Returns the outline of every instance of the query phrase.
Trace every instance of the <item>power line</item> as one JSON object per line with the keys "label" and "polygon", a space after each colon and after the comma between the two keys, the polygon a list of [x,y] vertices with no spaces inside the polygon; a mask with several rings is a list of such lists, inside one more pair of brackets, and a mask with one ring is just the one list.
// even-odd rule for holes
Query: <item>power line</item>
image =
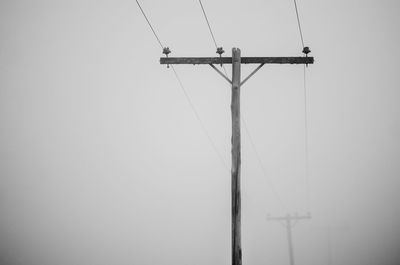
{"label": "power line", "polygon": [[297,18],[298,26],[300,34],[302,47],[304,48],[305,47],[303,37],[301,26],[299,16],[297,5],[296,0],[294,0],[295,9]]}
{"label": "power line", "polygon": [[285,208],[286,212],[288,209],[286,202],[285,204],[284,202],[279,195],[274,186],[272,180],[267,173],[267,172],[264,166],[263,165],[261,158],[258,152],[256,147],[249,130],[245,121],[243,117],[242,116],[242,121],[246,132],[250,142],[252,148],[257,158],[258,163],[265,178],[269,183],[269,185],[276,198],[283,208]]}
{"label": "power line", "polygon": [[222,156],[218,150],[214,142],[208,132],[197,111],[193,104],[191,99],[186,90],[180,78],[173,65],[171,65],[171,67],[180,86],[190,106],[197,119],[200,124],[203,131],[211,145],[214,150],[218,156],[220,160],[228,171],[229,172],[230,170]]}
{"label": "power line", "polygon": [[[304,145],[305,163],[305,167],[306,189],[306,200],[307,208],[310,208],[310,195],[309,172],[309,161],[308,138],[308,111],[307,107],[308,103],[307,98],[306,73],[306,65],[304,65],[303,70],[303,78],[304,100]],[[308,47],[305,47],[304,42],[301,25],[299,17],[299,14],[296,0],[294,0],[294,4],[296,13],[297,20],[299,32],[300,34],[301,42],[303,49],[303,54],[304,52],[307,58],[307,55],[310,51]]]}
{"label": "power line", "polygon": [[207,16],[205,10],[201,1],[202,0],[199,0],[200,5],[202,9],[203,13],[207,23],[210,33],[212,37],[213,43],[214,41],[215,47],[217,50],[218,46],[216,41],[212,30]]}
{"label": "power line", "polygon": [[310,210],[310,193],[309,172],[309,153],[308,132],[308,107],[307,109],[308,103],[307,97],[306,74],[306,67],[304,64],[303,73],[303,78],[304,98],[304,136],[305,144],[304,142],[305,154],[305,168],[306,188],[306,202],[308,210]]}
{"label": "power line", "polygon": [[[209,142],[226,169],[230,171],[225,161],[220,153],[217,148],[214,142],[208,132],[198,113],[183,84],[178,74],[173,66],[170,67],[172,68],[176,78],[192,110],[201,126],[201,127]],[[164,49],[164,47],[149,20],[143,10],[138,0],[136,0],[136,2],[141,11],[149,26],[157,40],[157,41],[160,45],[161,48]]]}
{"label": "power line", "polygon": [[[209,30],[210,33],[216,49],[217,49],[218,52],[218,46],[214,35],[211,27],[207,16],[203,5],[201,1],[202,0],[199,0],[200,5],[204,15],[206,21],[208,26]],[[224,71],[226,76],[228,76],[226,69],[224,65],[222,65]]]}
{"label": "power line", "polygon": [[151,29],[153,33],[161,47],[163,49],[164,47],[161,42],[158,36],[155,31],[146,15],[138,1],[139,0],[136,0],[136,2],[142,13],[147,22]]}

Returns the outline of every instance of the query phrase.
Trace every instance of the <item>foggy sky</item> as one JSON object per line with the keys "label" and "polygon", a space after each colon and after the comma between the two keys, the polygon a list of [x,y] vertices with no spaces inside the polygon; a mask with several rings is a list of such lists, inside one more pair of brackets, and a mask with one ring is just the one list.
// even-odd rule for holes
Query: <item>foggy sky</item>
{"label": "foggy sky", "polygon": [[[230,264],[230,214],[230,86],[208,66],[179,65],[175,67],[206,129],[223,158],[222,162],[209,142],[170,68],[159,64],[162,51],[134,1],[98,1],[2,0],[0,7],[0,265],[79,265]],[[310,47],[316,63],[306,68],[309,153],[309,176],[305,175],[303,65],[266,65],[243,86],[241,92],[241,113],[250,135],[242,127],[242,236],[243,264],[289,264],[286,230],[279,223],[267,221],[266,214],[279,215],[311,212],[313,219],[298,222],[293,230],[295,264],[391,265],[400,264],[400,140],[399,74],[400,4],[396,0],[373,1],[330,1],[298,0],[298,5],[305,43]],[[232,47],[239,47],[243,56],[303,56],[293,1],[203,1],[217,41],[230,57]],[[217,56],[198,1],[143,1],[142,5],[162,42],[172,50],[171,56]],[[242,79],[249,74],[257,65],[242,65]],[[254,142],[262,164],[262,169],[249,139]]]}

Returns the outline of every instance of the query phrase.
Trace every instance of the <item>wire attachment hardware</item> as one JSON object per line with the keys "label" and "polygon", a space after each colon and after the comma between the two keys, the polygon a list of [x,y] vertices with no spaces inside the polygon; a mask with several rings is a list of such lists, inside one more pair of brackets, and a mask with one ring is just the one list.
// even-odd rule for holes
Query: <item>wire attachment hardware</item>
{"label": "wire attachment hardware", "polygon": [[[171,52],[172,51],[168,48],[170,47],[164,47],[163,50],[163,54],[165,54],[168,59],[168,56]],[[167,68],[169,68],[169,64],[167,64]]]}
{"label": "wire attachment hardware", "polygon": [[[304,53],[307,58],[308,56],[308,55],[311,51],[308,46],[307,46],[303,48],[302,52]],[[308,64],[306,63],[307,68],[308,66]]]}
{"label": "wire attachment hardware", "polygon": [[225,51],[224,52],[223,47],[218,47],[216,53],[219,54],[221,61],[220,65],[221,65],[222,68],[222,55]]}

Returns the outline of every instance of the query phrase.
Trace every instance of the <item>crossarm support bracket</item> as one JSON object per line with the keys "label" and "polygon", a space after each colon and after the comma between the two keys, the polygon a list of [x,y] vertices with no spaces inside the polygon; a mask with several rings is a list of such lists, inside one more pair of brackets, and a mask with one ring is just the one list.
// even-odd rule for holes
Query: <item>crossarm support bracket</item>
{"label": "crossarm support bracket", "polygon": [[232,81],[223,73],[211,63],[209,65],[219,74],[226,80],[230,83],[228,84],[232,84]]}
{"label": "crossarm support bracket", "polygon": [[250,75],[246,77],[240,84],[240,86],[243,86],[244,83],[250,79],[250,77],[252,77],[257,71],[263,67],[265,63],[261,63],[253,72],[249,74]]}

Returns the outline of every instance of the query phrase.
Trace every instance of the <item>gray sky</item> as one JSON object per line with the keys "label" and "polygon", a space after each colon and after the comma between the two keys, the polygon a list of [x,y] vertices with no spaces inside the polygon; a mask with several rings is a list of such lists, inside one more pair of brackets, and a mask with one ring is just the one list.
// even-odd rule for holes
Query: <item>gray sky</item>
{"label": "gray sky", "polygon": [[[0,6],[0,261],[9,265],[210,264],[230,264],[230,86],[208,66],[176,66],[177,71],[203,123],[225,162],[221,161],[210,144],[171,70],[159,64],[161,49],[134,1],[2,1]],[[312,212],[312,220],[299,222],[293,230],[296,264],[395,265],[400,257],[400,178],[400,140],[399,74],[400,4],[396,1],[329,1],[299,0],[298,4],[305,42],[311,49],[316,63],[306,68],[307,76],[310,174],[306,176],[304,168],[304,116],[303,67],[299,65],[265,65],[242,89],[242,114],[265,170],[260,167],[246,131],[242,129],[242,232],[243,264],[288,264],[286,231],[279,223],[266,221],[267,212],[273,215]],[[232,47],[240,48],[243,56],[301,56],[301,45],[293,1],[203,1],[217,41],[230,57]],[[198,1],[143,1],[142,5],[164,45],[171,48],[173,56],[215,56],[215,50]],[[243,77],[256,66],[243,65]]]}

